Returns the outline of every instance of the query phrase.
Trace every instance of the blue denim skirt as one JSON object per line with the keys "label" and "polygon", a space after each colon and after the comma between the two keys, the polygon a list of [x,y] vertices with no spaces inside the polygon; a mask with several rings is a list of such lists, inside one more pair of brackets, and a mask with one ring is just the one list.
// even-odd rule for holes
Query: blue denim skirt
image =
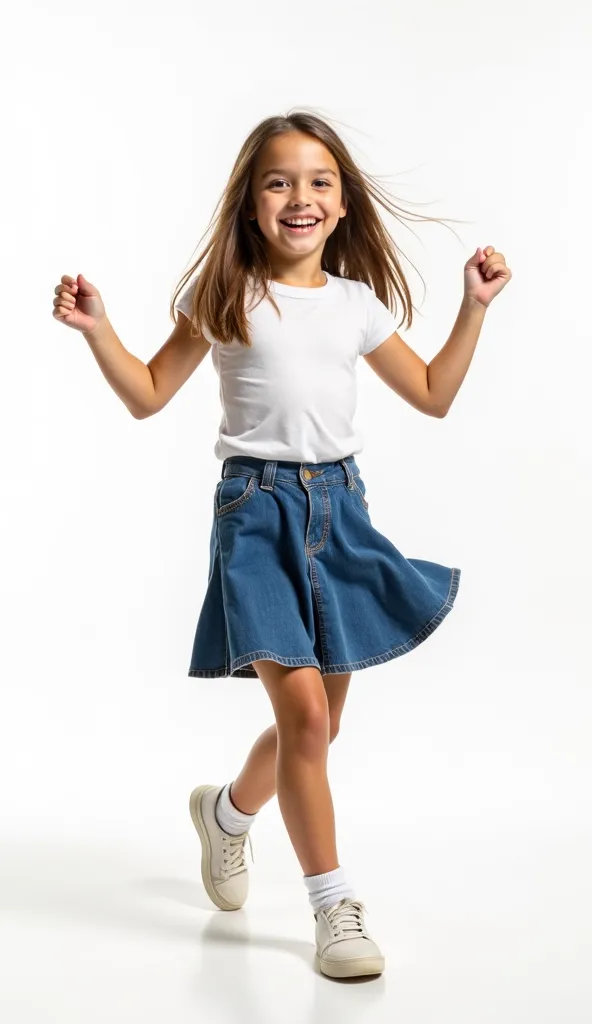
{"label": "blue denim skirt", "polygon": [[323,674],[345,673],[384,663],[412,650],[430,636],[452,608],[459,586],[460,570],[424,560],[405,558],[389,539],[372,525],[365,487],[353,454],[337,462],[305,463],[236,456],[223,460],[221,478],[215,489],[208,584],[198,620],[188,675],[196,677],[257,677],[252,661],[264,659],[291,667],[314,666]]}

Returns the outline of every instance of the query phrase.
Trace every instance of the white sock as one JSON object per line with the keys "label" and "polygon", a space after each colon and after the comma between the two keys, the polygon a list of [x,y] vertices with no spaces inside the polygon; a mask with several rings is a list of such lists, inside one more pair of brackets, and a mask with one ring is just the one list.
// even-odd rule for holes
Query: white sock
{"label": "white sock", "polygon": [[230,797],[230,791],[231,783],[227,783],[224,787],[219,796],[214,811],[217,822],[221,829],[228,834],[237,835],[247,831],[255,820],[256,814],[249,815],[242,812],[235,807]]}
{"label": "white sock", "polygon": [[309,901],[315,914],[320,910],[326,909],[345,898],[354,898],[354,892],[346,883],[344,868],[340,866],[330,872],[311,876],[304,876],[304,881],[309,894]]}

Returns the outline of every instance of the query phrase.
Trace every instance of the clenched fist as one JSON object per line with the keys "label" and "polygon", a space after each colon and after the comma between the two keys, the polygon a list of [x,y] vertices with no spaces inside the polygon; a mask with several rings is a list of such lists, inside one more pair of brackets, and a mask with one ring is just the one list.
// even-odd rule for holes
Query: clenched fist
{"label": "clenched fist", "polygon": [[83,333],[93,331],[102,320],[106,318],[106,313],[104,305],[98,290],[80,274],[76,279],[67,275],[62,276],[60,284],[55,289],[54,310],[53,317],[68,326]]}

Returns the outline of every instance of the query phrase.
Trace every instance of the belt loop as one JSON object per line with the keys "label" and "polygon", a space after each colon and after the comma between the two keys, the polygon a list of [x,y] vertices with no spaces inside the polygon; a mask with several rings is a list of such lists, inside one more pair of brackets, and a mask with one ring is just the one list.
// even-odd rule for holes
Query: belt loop
{"label": "belt loop", "polygon": [[266,490],[272,491],[273,490],[275,475],[277,467],[277,461],[270,460],[265,462],[260,488]]}
{"label": "belt loop", "polygon": [[221,475],[222,479],[224,479],[226,475],[226,471],[228,460],[229,459],[225,458],[222,465],[222,471]]}
{"label": "belt loop", "polygon": [[353,475],[349,463],[344,459],[340,460],[341,464],[345,471],[347,479],[347,487],[354,490],[355,486]]}

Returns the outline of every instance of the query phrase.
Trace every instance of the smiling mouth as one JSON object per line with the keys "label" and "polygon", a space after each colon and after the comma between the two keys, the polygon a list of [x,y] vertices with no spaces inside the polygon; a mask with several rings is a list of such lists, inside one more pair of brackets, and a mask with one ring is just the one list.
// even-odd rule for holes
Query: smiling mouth
{"label": "smiling mouth", "polygon": [[286,220],[280,220],[280,222],[285,229],[293,233],[299,233],[303,234],[312,233],[321,220],[315,218],[315,223],[302,226],[288,224]]}

